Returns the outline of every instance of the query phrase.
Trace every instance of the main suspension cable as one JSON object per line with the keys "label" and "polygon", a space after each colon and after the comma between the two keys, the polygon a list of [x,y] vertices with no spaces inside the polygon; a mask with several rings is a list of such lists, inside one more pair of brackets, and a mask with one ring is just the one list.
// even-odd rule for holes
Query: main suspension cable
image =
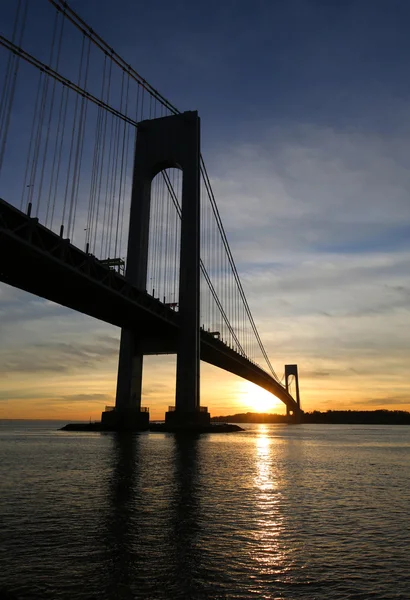
{"label": "main suspension cable", "polygon": [[[144,117],[144,94],[149,93],[149,116],[155,118],[157,114],[157,103],[161,104],[160,115],[167,111],[172,114],[180,114],[179,110],[146,81],[128,64],[82,19],[62,0],[49,0],[50,4],[79,30],[83,37],[78,83],[74,83],[58,72],[59,50],[55,67],[43,63],[20,47],[25,24],[24,18],[19,41],[14,28],[12,41],[0,35],[0,44],[11,52],[17,63],[14,74],[14,78],[10,79],[13,66],[10,61],[8,84],[11,88],[4,90],[0,106],[7,131],[18,65],[21,58],[39,70],[38,102],[33,120],[37,127],[30,137],[31,172],[27,162],[22,199],[22,206],[26,192],[29,202],[33,200],[35,178],[43,147],[38,202],[40,202],[45,164],[48,148],[48,139],[42,146],[41,129],[46,118],[46,129],[50,127],[53,109],[55,85],[57,81],[63,85],[58,118],[58,127],[51,173],[46,218],[50,218],[52,224],[59,179],[61,155],[65,135],[68,98],[72,90],[76,95],[67,177],[74,176],[70,194],[66,183],[62,221],[62,227],[68,210],[68,233],[73,232],[78,198],[80,175],[88,101],[98,106],[96,131],[98,139],[95,143],[86,233],[87,244],[93,243],[94,250],[98,235],[101,189],[104,180],[105,193],[104,214],[100,242],[102,251],[111,252],[113,243],[116,256],[118,243],[121,248],[124,203],[122,197],[125,181],[123,177],[124,156],[128,156],[129,128],[126,142],[127,125],[137,126]],[[205,260],[214,261],[220,277],[218,294],[201,257],[201,271],[221,316],[223,325],[231,339],[243,353],[253,360],[249,335],[252,330],[264,358],[274,378],[278,381],[258,332],[237,271],[215,199],[205,164],[201,155],[200,164],[201,174],[215,220],[216,228],[206,225]],[[91,43],[99,48],[110,63],[110,73],[114,64],[122,70],[121,98],[119,109],[110,104],[110,81],[99,98],[87,90],[88,58],[85,69],[86,75],[82,78],[85,38],[87,42],[89,58]],[[134,117],[129,115],[128,91],[131,79],[137,83],[137,110]],[[168,208],[163,206],[163,200],[158,208],[156,227],[160,228],[169,224]],[[231,322],[242,321],[245,339],[240,342]],[[163,172],[166,186],[174,204],[175,191],[167,173]],[[46,116],[47,95],[50,78],[54,80],[48,116]],[[158,281],[163,280],[165,296],[169,293],[166,273],[162,275],[158,265]],[[108,114],[111,118],[108,157],[105,150]],[[167,254],[170,243],[167,236],[164,242],[158,242],[157,252],[165,246]],[[204,310],[208,318],[212,320],[212,308],[205,303]],[[217,252],[213,250],[217,232],[222,243],[217,245]],[[126,102],[123,100],[125,76],[127,80]],[[122,164],[118,181],[117,173],[119,160]],[[77,143],[74,149],[73,135],[77,135]],[[79,116],[77,112],[79,97],[81,97]],[[175,239],[175,256],[179,241]],[[0,169],[3,155],[0,147]],[[245,327],[245,318],[252,328]],[[138,104],[142,110],[138,116]]]}

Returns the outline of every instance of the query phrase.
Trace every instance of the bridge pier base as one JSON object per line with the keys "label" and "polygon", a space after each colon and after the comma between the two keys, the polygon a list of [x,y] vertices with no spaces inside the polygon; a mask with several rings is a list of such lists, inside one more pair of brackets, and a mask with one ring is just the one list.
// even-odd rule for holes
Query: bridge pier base
{"label": "bridge pier base", "polygon": [[115,409],[102,412],[102,421],[103,426],[114,430],[123,431],[125,430],[130,431],[147,430],[149,426],[149,412],[141,407],[142,376],[143,372],[143,355],[138,351],[135,333],[126,329],[122,329],[121,336],[118,373],[116,400]]}
{"label": "bridge pier base", "polygon": [[208,427],[210,426],[210,414],[204,406],[201,410],[190,411],[169,410],[165,415],[165,428],[171,431],[176,431],[180,430],[189,431],[201,430],[201,428]]}
{"label": "bridge pier base", "polygon": [[287,419],[289,424],[300,424],[302,421],[302,416],[303,412],[300,408],[295,411],[294,411],[287,406]]}
{"label": "bridge pier base", "polygon": [[127,431],[131,432],[138,431],[144,431],[149,429],[149,412],[135,409],[131,409],[126,411],[114,409],[109,411],[103,411],[101,418],[101,422],[103,430],[120,431]]}

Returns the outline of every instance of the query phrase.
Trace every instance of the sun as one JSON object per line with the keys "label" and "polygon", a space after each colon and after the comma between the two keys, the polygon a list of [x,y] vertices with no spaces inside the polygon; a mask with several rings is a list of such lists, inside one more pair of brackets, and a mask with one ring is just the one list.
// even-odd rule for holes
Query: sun
{"label": "sun", "polygon": [[243,402],[252,412],[270,412],[274,410],[280,409],[281,401],[277,399],[274,395],[260,387],[250,382],[243,382],[242,397]]}

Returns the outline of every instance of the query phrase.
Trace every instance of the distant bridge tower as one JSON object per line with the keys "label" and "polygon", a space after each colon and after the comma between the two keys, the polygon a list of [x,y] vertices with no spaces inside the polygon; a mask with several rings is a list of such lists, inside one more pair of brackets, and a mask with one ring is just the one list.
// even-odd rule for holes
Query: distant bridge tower
{"label": "distant bridge tower", "polygon": [[299,385],[298,368],[296,364],[285,365],[285,384],[286,390],[289,394],[289,378],[293,375],[295,379],[296,395],[296,401],[298,409],[296,414],[291,415],[290,410],[288,405],[287,407],[287,413],[288,417],[292,417],[292,420],[296,422],[300,422],[301,416],[300,393],[299,389]]}
{"label": "distant bridge tower", "polygon": [[[147,290],[147,282],[151,187],[153,177],[166,168],[180,168],[183,174],[180,253],[179,302],[180,330],[177,349],[176,397],[175,410],[166,413],[166,421],[170,426],[179,427],[209,424],[210,418],[208,411],[201,411],[199,386],[200,372],[200,287],[199,283],[200,271],[200,121],[197,112],[186,112],[179,115],[144,121],[139,124],[136,141],[127,258],[126,278],[140,290]],[[141,400],[144,342],[139,337],[138,332],[122,328],[118,374],[115,412],[117,420],[131,427],[148,421],[148,414],[141,413]]]}

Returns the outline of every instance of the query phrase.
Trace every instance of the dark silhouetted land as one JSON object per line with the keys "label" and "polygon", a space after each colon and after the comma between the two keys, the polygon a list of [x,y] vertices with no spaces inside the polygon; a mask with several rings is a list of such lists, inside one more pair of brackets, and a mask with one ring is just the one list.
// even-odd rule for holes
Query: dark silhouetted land
{"label": "dark silhouetted land", "polygon": [[267,413],[253,413],[249,412],[247,413],[243,413],[225,416],[211,417],[211,422],[232,423],[287,423],[288,419],[286,415],[275,414]]}
{"label": "dark silhouetted land", "polygon": [[351,410],[343,411],[334,411],[330,410],[325,412],[316,411],[304,413],[302,419],[302,423],[349,424],[378,424],[382,425],[395,424],[410,424],[410,412],[398,410],[388,410],[358,411]]}
{"label": "dark silhouetted land", "polygon": [[[239,431],[242,431],[242,428],[235,424],[223,422],[219,422],[204,426],[197,426],[184,429],[167,425],[164,423],[150,423],[148,430],[158,432],[179,432],[184,431],[190,433],[227,433]],[[62,431],[87,432],[109,432],[120,431],[119,429],[105,424],[101,422],[92,422],[88,423],[70,423],[59,429]],[[142,429],[131,429],[127,431],[139,431]]]}
{"label": "dark silhouetted land", "polygon": [[[363,411],[348,410],[344,411],[329,410],[325,412],[316,411],[303,413],[302,418],[302,423],[329,424],[375,424],[386,425],[391,424],[406,425],[410,425],[410,412],[398,410],[385,410]],[[215,417],[211,419],[214,422],[249,423],[287,423],[289,418],[285,415],[266,413],[253,413],[249,412],[225,416]]]}

